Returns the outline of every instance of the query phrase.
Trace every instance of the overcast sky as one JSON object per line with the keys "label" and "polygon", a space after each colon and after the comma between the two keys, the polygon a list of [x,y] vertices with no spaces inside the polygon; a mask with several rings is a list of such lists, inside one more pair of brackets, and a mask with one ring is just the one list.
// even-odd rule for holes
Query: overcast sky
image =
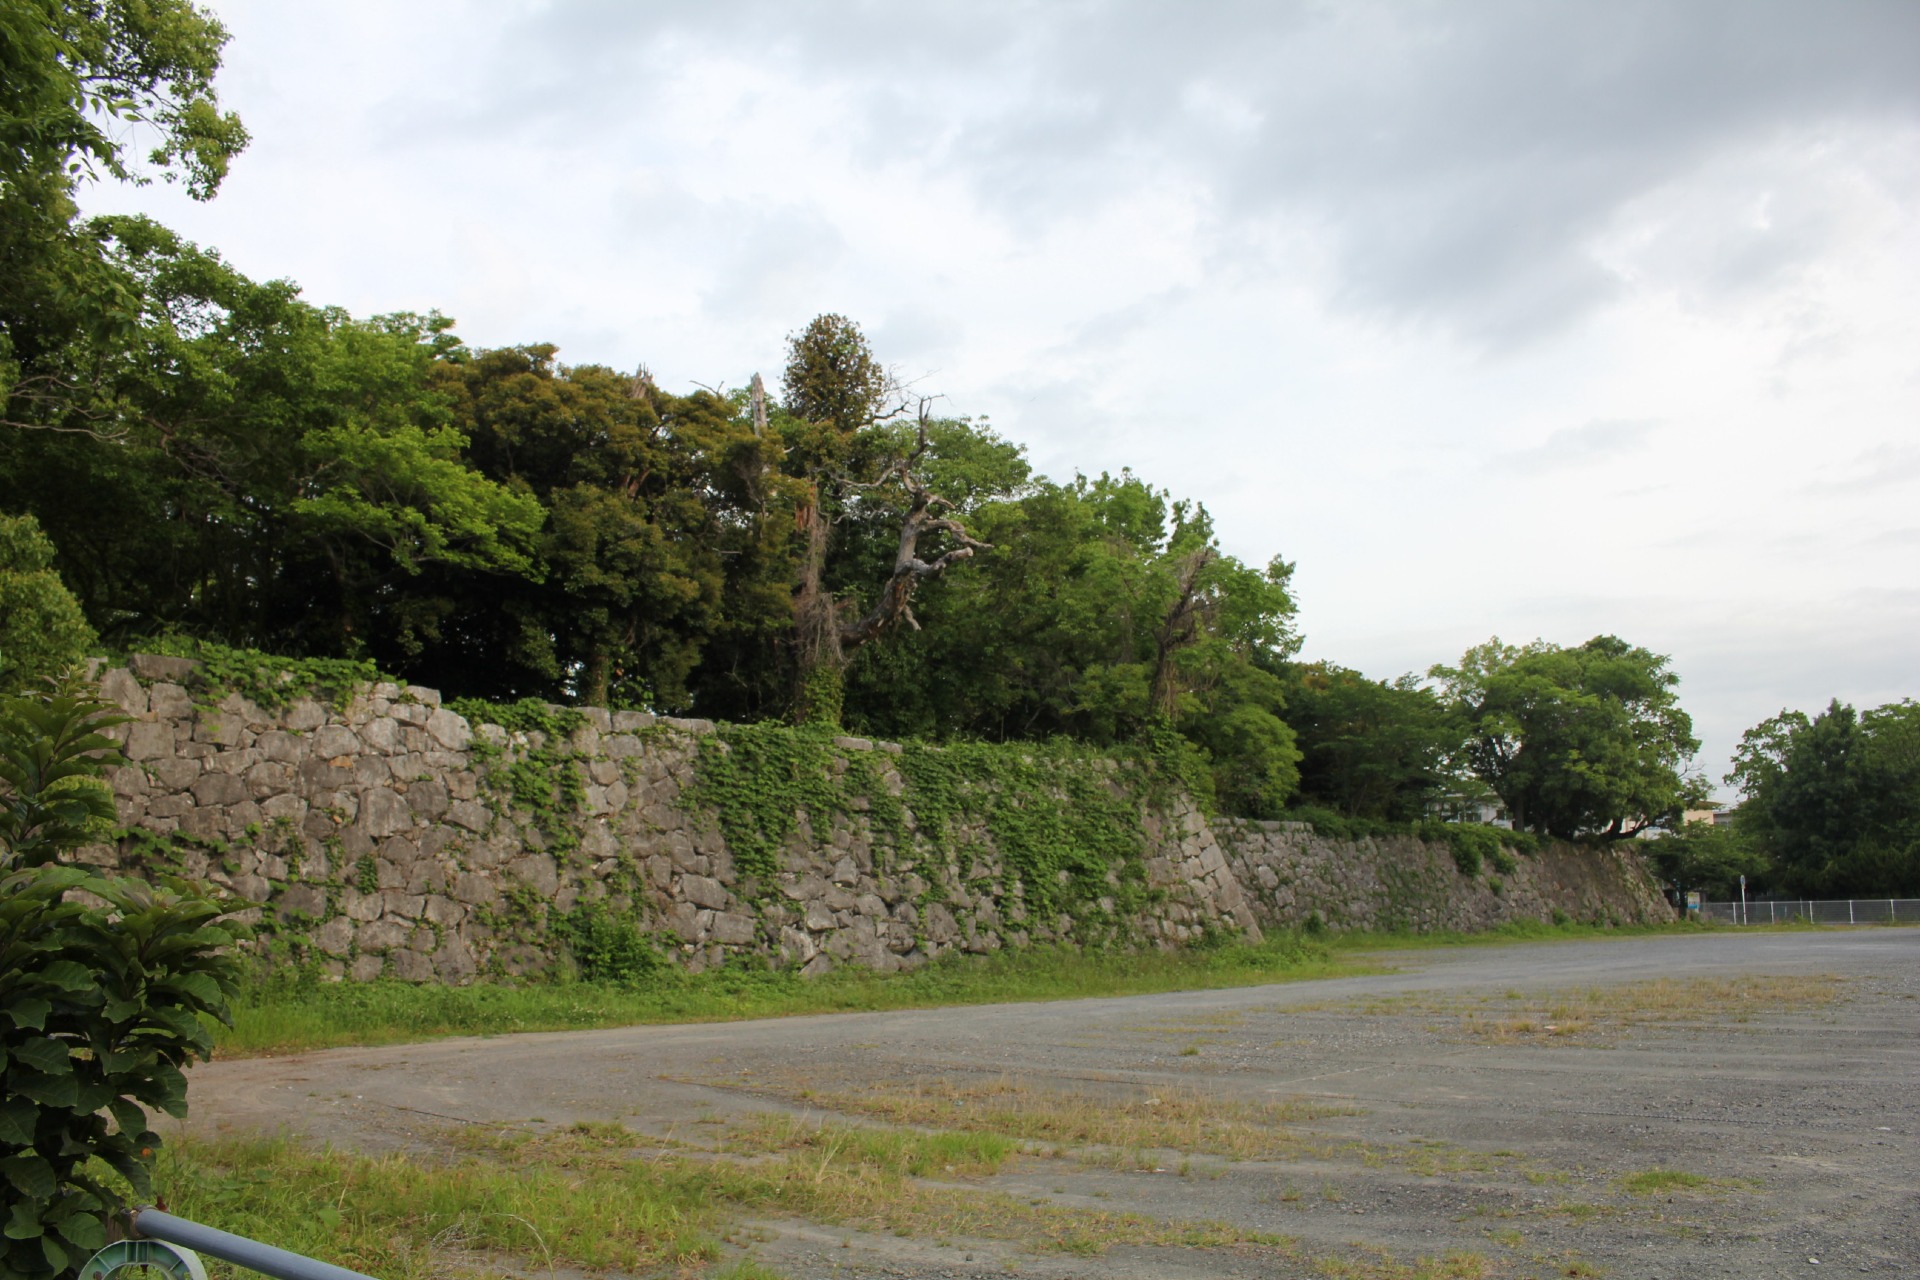
{"label": "overcast sky", "polygon": [[168,188],[96,191],[90,209],[144,208],[258,276],[293,278],[312,300],[367,312],[441,309],[476,346],[552,340],[566,361],[648,366],[672,389],[775,377],[786,335],[823,310],[854,317],[886,361],[1014,440],[1054,479],[1124,467],[1211,508],[1230,553],[1294,560],[1306,652],[1385,678],[1452,658],[1488,636],[1575,644],[1607,632],[1672,656],[1715,783],[1741,731],[1777,710],[1920,696],[1920,6],[1911,0],[1336,3],[842,3],[282,3],[216,0],[233,35],[219,87],[255,136],[216,201],[198,207]]}

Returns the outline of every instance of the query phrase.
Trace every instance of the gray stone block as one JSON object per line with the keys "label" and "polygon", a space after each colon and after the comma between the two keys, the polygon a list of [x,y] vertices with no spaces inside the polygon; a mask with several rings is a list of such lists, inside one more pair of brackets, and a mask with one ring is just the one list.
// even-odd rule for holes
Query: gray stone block
{"label": "gray stone block", "polygon": [[686,900],[700,906],[718,910],[728,905],[730,896],[725,888],[716,880],[701,875],[687,874],[680,877],[681,893]]}
{"label": "gray stone block", "polygon": [[434,779],[427,778],[409,784],[406,794],[406,801],[416,815],[423,820],[430,821],[436,820],[447,812],[451,804],[449,793],[444,783]]}
{"label": "gray stone block", "polygon": [[194,780],[190,788],[197,805],[206,806],[234,804],[250,798],[250,794],[243,780],[228,773],[207,773]]}
{"label": "gray stone block", "polygon": [[552,857],[542,854],[524,854],[508,863],[506,870],[508,874],[526,884],[544,897],[553,897],[559,886],[558,874]]}
{"label": "gray stone block", "polygon": [[167,681],[177,683],[184,681],[202,665],[196,660],[178,657],[144,654],[136,654],[129,657],[129,667],[134,675],[145,681]]}
{"label": "gray stone block", "polygon": [[436,975],[434,964],[428,957],[415,950],[405,949],[394,952],[389,958],[393,976],[403,981],[421,983],[433,981]]}
{"label": "gray stone block", "polygon": [[171,757],[175,747],[174,730],[170,723],[139,722],[128,726],[128,736],[123,753],[131,760],[157,760]]}
{"label": "gray stone block", "polygon": [[464,751],[471,743],[472,731],[465,718],[443,708],[436,708],[429,717],[425,726],[428,733],[441,747],[451,751]]}
{"label": "gray stone block", "polygon": [[104,700],[118,706],[130,715],[139,716],[145,715],[149,709],[149,700],[147,691],[128,669],[116,668],[106,672],[101,681],[101,695]]}
{"label": "gray stone block", "polygon": [[368,787],[361,795],[356,824],[369,838],[377,840],[411,828],[415,825],[415,817],[405,798],[386,786]]}
{"label": "gray stone block", "polygon": [[750,915],[722,911],[715,914],[709,926],[708,935],[710,940],[723,945],[738,946],[752,943],[756,934],[756,920]]}
{"label": "gray stone block", "polygon": [[492,822],[492,814],[486,807],[473,800],[458,800],[451,804],[446,816],[448,821],[469,831],[478,833],[486,830]]}

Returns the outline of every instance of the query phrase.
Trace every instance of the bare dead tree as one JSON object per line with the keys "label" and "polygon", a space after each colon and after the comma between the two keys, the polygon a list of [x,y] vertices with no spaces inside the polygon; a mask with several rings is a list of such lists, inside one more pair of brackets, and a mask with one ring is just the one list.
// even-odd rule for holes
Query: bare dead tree
{"label": "bare dead tree", "polygon": [[765,438],[768,427],[768,415],[764,381],[760,373],[756,371],[753,375],[750,384],[750,401],[753,433],[756,438]]}
{"label": "bare dead tree", "polygon": [[[894,566],[874,605],[856,620],[838,624],[837,645],[844,651],[872,641],[897,624],[919,629],[911,608],[912,595],[920,583],[942,575],[951,565],[972,557],[976,551],[992,549],[991,545],[973,538],[959,520],[939,514],[954,507],[951,501],[932,492],[913,470],[929,450],[928,401],[922,400],[918,417],[916,446],[907,456],[892,461],[872,487],[898,483],[909,501],[901,525]],[[919,556],[919,539],[934,534],[944,534],[959,544],[929,560]]]}
{"label": "bare dead tree", "polygon": [[1150,688],[1150,704],[1155,712],[1170,717],[1175,713],[1179,691],[1174,662],[1177,653],[1193,641],[1213,605],[1202,588],[1205,571],[1218,557],[1218,552],[1210,545],[1200,547],[1185,557],[1178,570],[1176,595],[1155,632],[1155,659]]}

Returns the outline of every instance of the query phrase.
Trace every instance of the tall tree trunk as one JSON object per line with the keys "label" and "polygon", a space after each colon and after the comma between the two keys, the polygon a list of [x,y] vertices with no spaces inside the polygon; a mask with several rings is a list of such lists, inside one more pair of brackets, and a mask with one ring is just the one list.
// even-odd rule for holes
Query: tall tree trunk
{"label": "tall tree trunk", "polygon": [[608,646],[603,641],[594,641],[589,646],[582,673],[580,687],[580,700],[584,705],[603,708],[609,706],[611,662]]}
{"label": "tall tree trunk", "polygon": [[1208,604],[1200,592],[1204,570],[1218,557],[1213,548],[1203,547],[1187,556],[1177,572],[1178,594],[1155,633],[1155,661],[1150,683],[1150,705],[1154,713],[1171,720],[1176,711],[1180,691],[1174,664],[1177,653],[1193,641]]}
{"label": "tall tree trunk", "polygon": [[795,635],[795,665],[794,718],[797,724],[819,723],[837,726],[840,722],[845,663],[835,602],[823,586],[830,523],[815,493],[814,499],[796,510],[796,522],[805,538],[799,581],[793,604]]}

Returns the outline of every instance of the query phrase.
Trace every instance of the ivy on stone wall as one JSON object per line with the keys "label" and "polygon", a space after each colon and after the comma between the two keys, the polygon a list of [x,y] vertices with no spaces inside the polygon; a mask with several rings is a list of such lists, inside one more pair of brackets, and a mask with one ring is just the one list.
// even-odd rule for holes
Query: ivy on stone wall
{"label": "ivy on stone wall", "polygon": [[1351,817],[1318,807],[1299,807],[1282,814],[1284,820],[1308,823],[1317,835],[1335,840],[1355,840],[1401,836],[1447,845],[1461,875],[1475,876],[1489,863],[1500,875],[1511,875],[1518,869],[1514,854],[1532,855],[1543,846],[1541,836],[1478,823],[1452,822],[1430,819],[1414,822],[1401,822]]}
{"label": "ivy on stone wall", "polygon": [[400,681],[379,671],[371,660],[281,657],[185,637],[162,637],[142,642],[142,652],[195,660],[199,665],[188,678],[188,687],[209,705],[234,692],[267,710],[282,709],[299,697],[310,697],[339,709],[374,683]]}
{"label": "ivy on stone wall", "polygon": [[[695,784],[682,797],[689,808],[712,810],[741,872],[766,880],[779,870],[782,846],[795,834],[802,813],[817,829],[838,816],[865,815],[882,857],[931,854],[958,868],[969,844],[963,831],[987,836],[1005,874],[1017,881],[1027,911],[1045,920],[1066,910],[1123,915],[1145,903],[1143,806],[1168,810],[1186,781],[1177,769],[1147,752],[1120,758],[1096,756],[1073,744],[905,743],[897,756],[839,747],[832,729],[761,724],[723,726],[699,743]],[[888,764],[899,770],[898,794],[886,782]]]}
{"label": "ivy on stone wall", "polygon": [[768,880],[780,869],[780,848],[796,829],[803,810],[811,823],[823,823],[835,814],[852,814],[856,793],[871,801],[874,792],[885,792],[868,768],[837,773],[833,729],[815,726],[794,727],[771,722],[751,725],[726,725],[699,740],[695,783],[681,798],[690,808],[712,808],[739,871]]}
{"label": "ivy on stone wall", "polygon": [[956,830],[966,823],[985,829],[1007,870],[1017,875],[1028,909],[1043,918],[1111,898],[1117,915],[1139,906],[1145,895],[1142,795],[1152,774],[1136,761],[1096,757],[1069,743],[1011,744],[959,743],[941,747],[909,742],[898,759],[906,787],[902,797],[929,846],[952,860],[965,851],[956,843]]}
{"label": "ivy on stone wall", "polygon": [[577,752],[572,745],[574,734],[589,722],[582,712],[529,698],[510,703],[494,703],[474,698],[460,698],[447,703],[448,709],[464,717],[473,727],[492,724],[523,738],[524,743],[504,748],[477,734],[468,747],[472,760],[484,769],[487,782],[514,806],[528,811],[551,852],[562,853],[579,845],[579,816],[584,812],[586,795]]}

